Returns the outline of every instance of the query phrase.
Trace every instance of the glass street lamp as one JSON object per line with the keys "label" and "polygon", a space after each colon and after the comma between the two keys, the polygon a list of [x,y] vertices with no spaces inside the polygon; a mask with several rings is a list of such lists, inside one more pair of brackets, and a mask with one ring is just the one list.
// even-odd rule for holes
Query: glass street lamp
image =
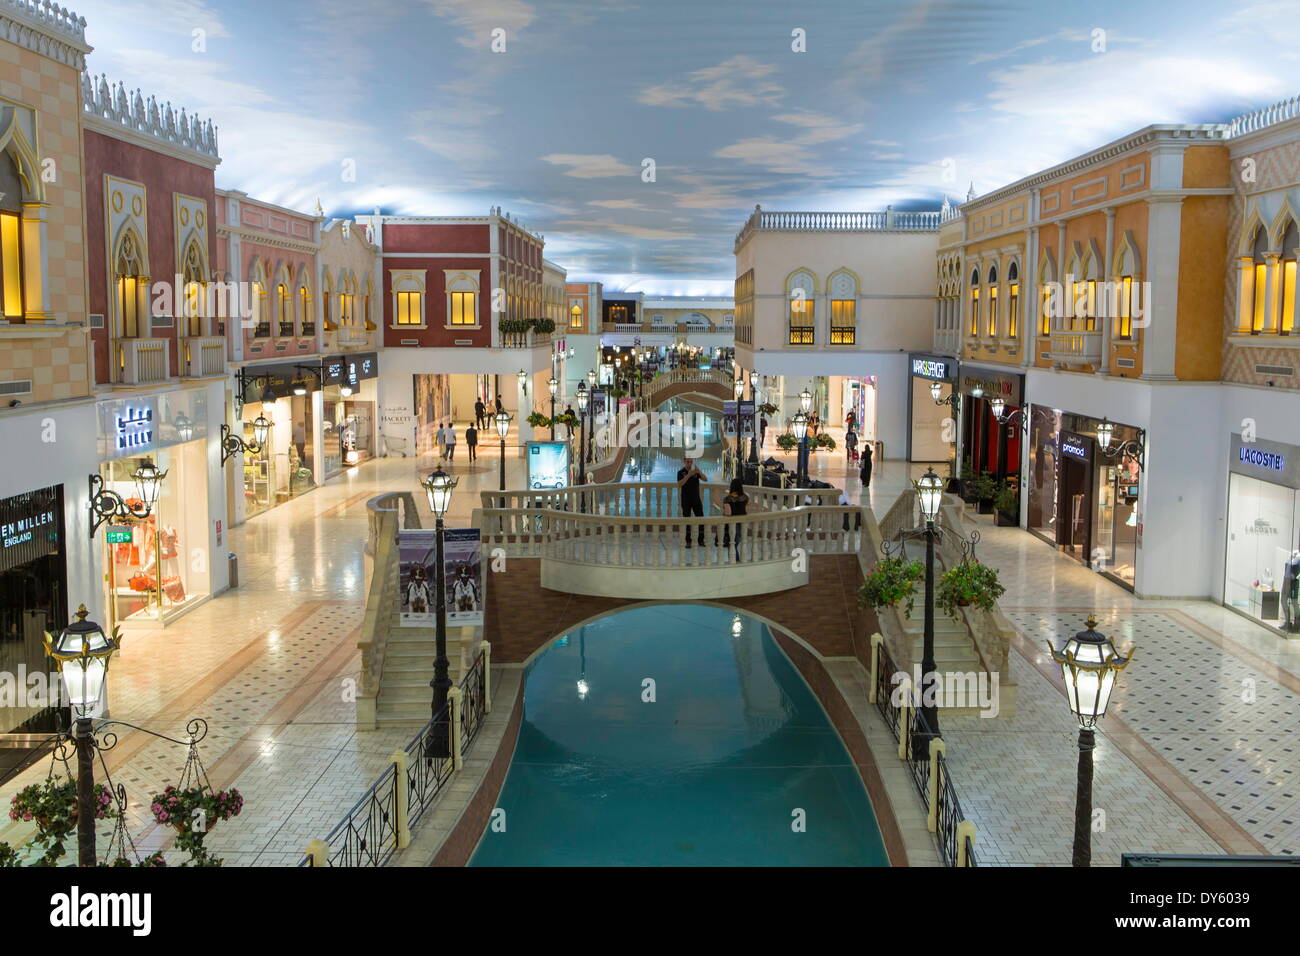
{"label": "glass street lamp", "polygon": [[752,388],[756,388],[758,383],[759,378],[759,374],[755,371],[751,371],[749,378],[749,383]]}
{"label": "glass street lamp", "polygon": [[130,500],[124,499],[118,492],[105,488],[103,478],[98,474],[90,474],[89,479],[89,507],[91,518],[89,533],[92,538],[103,523],[114,518],[122,520],[130,518],[140,519],[149,515],[156,503],[160,483],[167,475],[167,471],[160,471],[151,461],[145,460],[132,475],[136,486],[136,497]]}
{"label": "glass street lamp", "polygon": [[259,414],[252,424],[254,436],[254,442],[250,445],[240,436],[232,433],[229,427],[223,423],[220,430],[221,435],[222,462],[223,466],[234,454],[249,453],[258,454],[266,445],[272,424],[270,420]]}
{"label": "glass street lamp", "polygon": [[932,398],[937,403],[941,402],[942,386],[939,381],[932,381],[929,387]]}
{"label": "glass street lamp", "polygon": [[526,395],[527,392],[527,387],[528,375],[525,370],[521,369],[517,374],[518,381],[521,388]]}
{"label": "glass street lamp", "polygon": [[1132,661],[1132,651],[1127,658],[1119,655],[1111,641],[1096,629],[1097,622],[1094,615],[1086,620],[1086,629],[1077,633],[1058,652],[1048,641],[1048,648],[1054,661],[1060,664],[1069,707],[1080,727],[1075,822],[1072,865],[1078,867],[1091,866],[1091,836],[1093,757],[1096,722],[1105,714],[1118,674]]}
{"label": "glass street lamp", "polygon": [[806,388],[800,392],[800,399],[802,411],[806,413],[810,412],[813,398],[812,393]]}
{"label": "glass street lamp", "polygon": [[939,736],[938,716],[936,702],[937,665],[935,659],[935,605],[934,601],[935,579],[934,567],[936,530],[935,523],[942,503],[943,481],[930,467],[914,485],[921,514],[925,522],[926,551],[925,570],[925,589],[922,662],[921,671],[921,704],[919,711],[923,724],[912,736],[912,750],[914,759],[929,760],[930,740]]}
{"label": "glass street lamp", "polygon": [[991,411],[993,415],[999,422],[1003,421],[1006,403],[1002,397],[996,397],[990,400]]}
{"label": "glass street lamp", "polygon": [[589,399],[589,394],[585,382],[579,382],[577,389],[577,399],[579,411],[585,415]]}
{"label": "glass street lamp", "polygon": [[744,388],[744,382],[742,378],[737,378],[734,383],[733,388],[736,399],[738,400],[743,396]]}
{"label": "glass street lamp", "polygon": [[87,620],[88,611],[83,603],[76,613],[76,620],[65,628],[57,638],[48,631],[45,635],[46,653],[56,662],[75,720],[73,739],[77,751],[78,855],[80,866],[96,866],[93,754],[95,750],[92,719],[102,714],[106,674],[110,656],[121,646],[117,633],[108,636],[97,623]]}
{"label": "glass street lamp", "polygon": [[[504,492],[506,488],[506,478],[505,445],[512,416],[503,410],[492,416],[500,441],[500,490]],[[502,507],[507,506],[503,496],[502,501]]]}
{"label": "glass street lamp", "polygon": [[589,386],[594,388],[597,380],[597,374],[594,368],[588,370],[587,377],[587,381]]}
{"label": "glass street lamp", "polygon": [[188,417],[183,414],[178,414],[174,423],[179,439],[182,443],[191,441],[193,437],[193,423]]}
{"label": "glass street lamp", "polygon": [[795,413],[791,421],[791,429],[798,442],[799,447],[797,455],[796,478],[798,485],[802,487],[805,475],[805,459],[807,448],[807,440],[809,417],[805,411]]}
{"label": "glass street lamp", "polygon": [[985,392],[979,383],[975,383],[972,387],[970,393],[973,398],[981,398]]}
{"label": "glass street lamp", "polygon": [[1098,443],[1102,451],[1104,452],[1109,450],[1113,439],[1114,429],[1114,424],[1110,423],[1108,419],[1104,419],[1096,428],[1096,435]]}
{"label": "glass street lamp", "polygon": [[578,451],[578,481],[580,485],[586,483],[585,460],[587,412],[590,399],[590,394],[586,383],[580,381],[577,388],[577,401],[579,413],[580,429],[580,437]]}
{"label": "glass street lamp", "polygon": [[434,676],[430,684],[432,691],[430,734],[425,743],[426,758],[444,758],[450,756],[450,715],[448,709],[448,692],[452,684],[446,650],[446,610],[445,541],[444,518],[449,508],[454,488],[458,480],[438,468],[421,482],[436,520],[436,545],[434,562],[436,629]]}
{"label": "glass street lamp", "polygon": [[550,376],[547,383],[550,396],[554,399],[557,393],[558,387],[558,381],[554,376]]}
{"label": "glass street lamp", "polygon": [[265,445],[268,439],[270,429],[273,423],[262,415],[260,413],[253,423],[254,440],[256,444],[256,448],[250,450],[259,451]]}

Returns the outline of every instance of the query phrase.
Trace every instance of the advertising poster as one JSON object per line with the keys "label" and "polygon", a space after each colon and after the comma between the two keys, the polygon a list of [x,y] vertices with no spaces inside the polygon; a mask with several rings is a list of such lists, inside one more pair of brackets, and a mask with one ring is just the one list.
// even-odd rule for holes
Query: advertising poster
{"label": "advertising poster", "polygon": [[570,451],[568,442],[530,441],[527,445],[528,479],[528,487],[532,489],[556,489],[569,486]]}
{"label": "advertising poster", "polygon": [[[411,627],[436,627],[436,532],[431,529],[403,530],[399,534],[399,625]],[[483,624],[483,577],[479,529],[449,529],[444,532],[444,562],[446,614],[448,626]]]}
{"label": "advertising poster", "polygon": [[599,388],[591,390],[589,401],[589,411],[595,418],[605,414],[607,406],[607,393],[605,389]]}

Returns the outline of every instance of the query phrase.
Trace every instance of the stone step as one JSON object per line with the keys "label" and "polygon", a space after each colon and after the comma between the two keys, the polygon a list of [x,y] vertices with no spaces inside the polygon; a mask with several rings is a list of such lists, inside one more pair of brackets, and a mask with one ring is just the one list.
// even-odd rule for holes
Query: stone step
{"label": "stone step", "polygon": [[380,700],[376,712],[378,716],[423,716],[427,721],[431,711],[431,697],[426,694],[423,699],[397,700]]}
{"label": "stone step", "polygon": [[419,673],[412,671],[402,671],[391,674],[387,673],[383,676],[381,683],[381,699],[388,699],[390,694],[411,688],[418,688],[429,689],[430,680],[432,680],[431,673]]}

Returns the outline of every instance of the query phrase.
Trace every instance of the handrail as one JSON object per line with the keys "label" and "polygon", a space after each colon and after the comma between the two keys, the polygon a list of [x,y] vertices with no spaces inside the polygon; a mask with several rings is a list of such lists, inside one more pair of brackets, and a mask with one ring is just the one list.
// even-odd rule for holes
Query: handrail
{"label": "handrail", "polygon": [[[680,490],[675,481],[659,482],[614,482],[569,486],[557,489],[512,489],[480,492],[480,504],[485,509],[499,509],[504,499],[506,510],[522,509],[538,512],[546,509],[594,514],[656,514],[666,516],[680,513]],[[786,510],[805,500],[814,506],[839,505],[842,492],[838,489],[783,489],[766,486],[746,485],[745,490],[750,499],[750,510]],[[721,501],[729,486],[719,482],[702,482],[702,492],[711,500]]]}

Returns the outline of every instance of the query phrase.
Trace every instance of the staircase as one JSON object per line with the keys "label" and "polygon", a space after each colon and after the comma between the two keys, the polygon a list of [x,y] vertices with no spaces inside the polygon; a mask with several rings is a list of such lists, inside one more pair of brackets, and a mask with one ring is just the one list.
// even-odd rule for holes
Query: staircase
{"label": "staircase", "polygon": [[[436,657],[436,634],[433,628],[393,628],[386,642],[383,668],[376,708],[376,724],[380,727],[421,725],[430,719],[431,711],[433,668]],[[460,632],[474,628],[449,627],[447,639],[450,678],[458,684],[465,670],[463,663],[466,643]]]}

